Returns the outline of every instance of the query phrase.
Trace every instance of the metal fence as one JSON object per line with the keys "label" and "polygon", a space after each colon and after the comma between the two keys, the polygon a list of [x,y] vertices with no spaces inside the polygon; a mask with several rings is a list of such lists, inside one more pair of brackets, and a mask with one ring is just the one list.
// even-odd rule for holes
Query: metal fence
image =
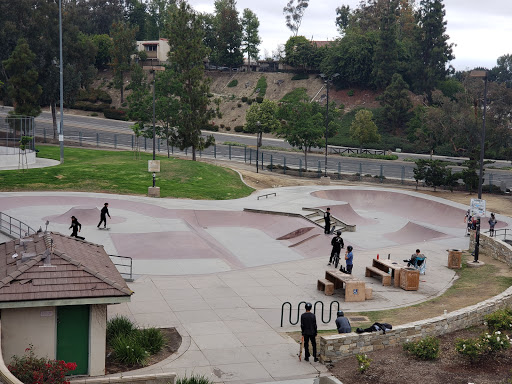
{"label": "metal fence", "polygon": [[30,235],[36,233],[34,229],[19,220],[4,213],[0,212],[0,231],[12,237],[18,238],[22,238]]}
{"label": "metal fence", "polygon": [[[396,164],[376,160],[363,162],[359,158],[332,155],[332,152],[348,148],[329,146],[330,154],[327,161],[327,174],[333,179],[341,179],[350,176],[350,180],[361,181],[370,179],[382,183],[387,179],[398,180],[403,184],[415,182],[414,177],[415,163],[411,162],[410,165]],[[278,151],[273,148],[268,150],[263,147],[259,151],[258,166],[260,170],[311,178],[324,176],[325,170],[325,158],[322,152],[309,154],[305,157],[302,151]],[[118,149],[135,149],[137,140],[133,134],[125,133],[98,132],[91,130],[78,130],[68,127],[65,139],[68,143],[80,146],[95,147],[106,147]],[[202,151],[197,151],[196,155],[200,158],[205,158],[243,162],[256,167],[256,149],[241,145],[230,145],[216,144]],[[166,148],[165,140],[157,139],[155,151],[163,156],[168,151],[170,155],[191,156],[191,149],[187,148],[183,150],[173,147]],[[502,182],[508,185],[512,184],[512,175],[508,178],[502,174],[486,172],[484,185],[500,186]],[[152,151],[152,138],[139,137],[139,147],[141,151]],[[44,141],[48,140],[46,129],[42,129],[38,132]]]}
{"label": "metal fence", "polygon": [[111,260],[123,278],[127,281],[132,282],[133,280],[133,262],[131,257],[128,256],[110,255],[109,256]]}
{"label": "metal fence", "polygon": [[[2,118],[0,118],[0,146],[11,148],[18,148],[22,137],[27,136],[33,138],[28,144],[28,149],[34,150],[35,146],[35,124],[34,117],[9,115]],[[1,150],[0,154],[2,154]]]}

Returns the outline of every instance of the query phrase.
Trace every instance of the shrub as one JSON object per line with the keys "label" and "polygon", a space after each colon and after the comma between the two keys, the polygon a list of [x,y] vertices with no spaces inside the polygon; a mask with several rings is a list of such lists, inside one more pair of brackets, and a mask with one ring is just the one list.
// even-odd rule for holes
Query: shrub
{"label": "shrub", "polygon": [[265,76],[261,76],[258,80],[257,84],[256,85],[256,89],[258,93],[258,97],[259,96],[263,98],[265,96],[267,88],[267,83],[266,78]]}
{"label": "shrub", "polygon": [[109,107],[108,104],[103,103],[101,104],[92,103],[87,101],[77,101],[71,106],[75,109],[83,110],[88,111],[101,112],[105,109]]}
{"label": "shrub", "polygon": [[108,344],[115,338],[120,335],[128,335],[132,333],[136,329],[135,325],[131,320],[124,316],[117,316],[107,321],[106,332],[106,339]]}
{"label": "shrub", "polygon": [[227,87],[236,87],[238,84],[238,80],[236,79],[231,80],[228,84]]}
{"label": "shrub", "polygon": [[108,109],[108,108],[103,111],[106,118],[118,120],[122,120],[127,121],[128,119],[127,114],[126,116],[126,111],[121,109]]}
{"label": "shrub", "polygon": [[356,358],[358,362],[358,366],[360,373],[364,373],[369,369],[371,361],[373,361],[365,354],[358,354],[357,353]]}
{"label": "shrub", "polygon": [[209,131],[218,132],[219,129],[218,126],[216,126],[212,124],[207,124],[207,125],[203,127],[203,130]]}
{"label": "shrub", "polygon": [[258,96],[255,100],[256,100],[256,102],[261,104],[263,101],[263,97]]}
{"label": "shrub", "polygon": [[439,356],[439,345],[440,343],[438,338],[432,336],[428,336],[418,341],[410,342],[403,344],[403,349],[407,352],[413,355],[417,358],[423,360],[436,360]]}
{"label": "shrub", "polygon": [[234,129],[235,132],[243,132],[244,130],[244,126],[238,125],[239,126],[235,126]]}
{"label": "shrub", "polygon": [[106,91],[98,89],[96,90],[97,94],[97,98],[99,102],[110,104],[112,103],[112,98]]}
{"label": "shrub", "polygon": [[227,126],[225,128],[226,131],[231,131],[231,127]]}
{"label": "shrub", "polygon": [[247,102],[248,98],[245,96],[243,96],[241,100],[243,101],[241,102]]}
{"label": "shrub", "polygon": [[94,112],[90,114],[90,116],[95,117],[99,116],[98,115],[98,113]]}
{"label": "shrub", "polygon": [[253,103],[253,99],[249,99],[251,98],[247,99],[247,104],[250,105]]}
{"label": "shrub", "polygon": [[495,331],[497,332],[487,333],[481,336],[482,344],[488,353],[493,353],[510,348],[510,341],[509,336],[500,332],[502,331]]}
{"label": "shrub", "polygon": [[485,316],[485,321],[488,327],[489,331],[493,332],[498,331],[512,330],[512,312],[509,308],[505,309],[498,310],[491,314]]}
{"label": "shrub", "polygon": [[226,126],[224,124],[220,124],[220,128],[222,129]]}
{"label": "shrub", "polygon": [[39,358],[34,355],[33,346],[31,345],[25,349],[25,353],[23,356],[19,357],[15,355],[12,359],[12,364],[8,365],[9,371],[22,382],[26,384],[40,384],[44,383],[59,384],[69,384],[65,377],[70,371],[74,371],[77,367],[77,363],[67,363],[63,361],[50,360],[46,358]]}
{"label": "shrub", "polygon": [[348,91],[347,94],[349,97],[353,97],[355,93],[354,90],[353,91],[352,89]]}
{"label": "shrub", "polygon": [[137,336],[137,340],[141,347],[152,355],[160,352],[165,344],[165,338],[161,330],[156,328],[149,328],[145,329],[141,329],[136,332]]}
{"label": "shrub", "polygon": [[298,74],[294,74],[296,75],[292,76],[291,80],[302,80],[309,79],[309,75],[306,73],[300,73]]}
{"label": "shrub", "polygon": [[148,360],[149,354],[143,347],[139,341],[136,333],[131,333],[126,335],[121,334],[113,339],[110,345],[113,351],[114,359],[119,362],[131,366],[138,365],[145,366]]}
{"label": "shrub", "polygon": [[207,96],[209,98],[213,97],[214,95],[212,93],[208,93]]}
{"label": "shrub", "polygon": [[456,341],[455,348],[457,352],[466,358],[472,361],[478,360],[481,356],[482,350],[479,340],[475,339],[457,339]]}
{"label": "shrub", "polygon": [[243,104],[239,103],[236,105],[240,108],[242,105]]}
{"label": "shrub", "polygon": [[213,383],[205,376],[193,375],[190,377],[180,377],[176,379],[176,384],[209,384]]}

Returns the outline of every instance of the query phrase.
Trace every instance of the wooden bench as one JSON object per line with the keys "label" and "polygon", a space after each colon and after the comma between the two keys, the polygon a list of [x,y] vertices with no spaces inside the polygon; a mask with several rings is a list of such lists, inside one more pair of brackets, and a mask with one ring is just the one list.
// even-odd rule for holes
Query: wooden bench
{"label": "wooden bench", "polygon": [[317,289],[321,291],[325,291],[325,295],[333,295],[334,291],[334,283],[326,279],[318,279],[317,285]]}
{"label": "wooden bench", "polygon": [[345,294],[345,302],[358,302],[365,301],[366,290],[365,289],[365,282],[359,280],[353,276],[348,274],[343,273],[337,270],[327,270],[324,278],[334,284],[334,289],[343,289]]}
{"label": "wooden bench", "polygon": [[368,277],[373,277],[378,276],[382,278],[382,285],[385,286],[390,286],[391,284],[391,275],[386,272],[383,271],[378,268],[374,267],[369,267],[369,265],[366,269],[365,276]]}

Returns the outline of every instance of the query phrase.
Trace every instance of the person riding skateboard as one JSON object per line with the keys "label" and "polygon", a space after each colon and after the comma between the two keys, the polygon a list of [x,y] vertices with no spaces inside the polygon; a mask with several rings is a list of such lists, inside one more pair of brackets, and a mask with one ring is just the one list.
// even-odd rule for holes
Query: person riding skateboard
{"label": "person riding skateboard", "polygon": [[107,226],[106,219],[107,214],[110,219],[112,217],[109,215],[108,206],[109,205],[108,203],[104,203],[104,207],[101,209],[100,216],[100,221],[98,225],[97,224],[98,229],[103,221],[104,225],[104,229]]}
{"label": "person riding skateboard", "polygon": [[318,361],[317,354],[316,340],[317,330],[316,316],[312,313],[311,314],[312,304],[308,302],[305,306],[306,312],[301,315],[301,327],[302,335],[304,339],[305,361],[309,361],[310,352],[309,351],[309,342],[310,340],[313,347],[313,353],[314,361],[317,362]]}
{"label": "person riding skateboard", "polygon": [[68,229],[72,229],[72,234],[69,236],[74,237],[83,240],[86,238],[79,236],[78,237],[78,232],[81,232],[81,222],[80,224],[75,216],[71,216],[71,225]]}

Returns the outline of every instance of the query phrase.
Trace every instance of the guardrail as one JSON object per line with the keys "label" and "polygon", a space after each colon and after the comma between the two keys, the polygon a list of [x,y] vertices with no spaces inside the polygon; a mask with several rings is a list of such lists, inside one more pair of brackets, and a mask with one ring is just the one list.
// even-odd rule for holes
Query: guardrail
{"label": "guardrail", "polygon": [[9,236],[14,237],[21,238],[37,232],[32,228],[23,222],[19,220],[4,213],[0,212],[0,232],[4,233]]}
{"label": "guardrail", "polygon": [[128,256],[110,255],[109,256],[121,275],[125,281],[133,282],[133,261],[131,257]]}

